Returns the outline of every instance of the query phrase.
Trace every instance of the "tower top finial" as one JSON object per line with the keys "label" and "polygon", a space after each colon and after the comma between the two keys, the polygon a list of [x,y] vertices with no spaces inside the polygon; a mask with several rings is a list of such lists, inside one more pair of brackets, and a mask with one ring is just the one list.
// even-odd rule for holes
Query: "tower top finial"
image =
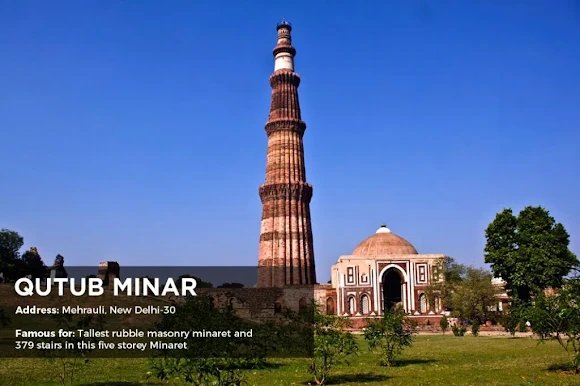
{"label": "tower top finial", "polygon": [[291,31],[292,29],[291,23],[287,21],[287,20],[283,18],[277,25],[277,30],[281,29],[282,28],[286,28]]}
{"label": "tower top finial", "polygon": [[284,19],[277,24],[277,44],[273,51],[275,59],[275,71],[283,69],[294,71],[293,58],[297,51],[292,46],[292,41],[291,34],[292,28],[289,22]]}
{"label": "tower top finial", "polygon": [[384,224],[382,224],[376,232],[377,234],[380,233],[391,233],[391,230]]}

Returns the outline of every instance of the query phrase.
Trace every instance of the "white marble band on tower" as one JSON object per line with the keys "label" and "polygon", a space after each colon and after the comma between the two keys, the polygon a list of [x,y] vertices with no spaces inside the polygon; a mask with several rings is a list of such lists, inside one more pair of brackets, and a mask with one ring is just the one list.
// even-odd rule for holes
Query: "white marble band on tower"
{"label": "white marble band on tower", "polygon": [[277,54],[275,58],[275,62],[274,69],[275,71],[283,69],[292,70],[293,72],[294,68],[293,57],[288,53],[282,52],[278,54]]}
{"label": "white marble band on tower", "polygon": [[292,46],[291,35],[291,26],[287,21],[283,21],[277,25],[277,41],[276,48],[274,52],[275,58],[274,71],[283,70],[287,70],[294,71],[294,64],[293,59],[295,54],[295,50]]}

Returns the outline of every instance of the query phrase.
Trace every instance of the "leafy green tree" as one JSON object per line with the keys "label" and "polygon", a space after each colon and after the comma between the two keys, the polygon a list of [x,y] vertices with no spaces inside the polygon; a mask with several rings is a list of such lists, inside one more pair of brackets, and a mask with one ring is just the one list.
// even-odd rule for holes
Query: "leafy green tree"
{"label": "leafy green tree", "polygon": [[3,228],[0,232],[0,273],[3,273],[6,280],[13,280],[19,277],[21,266],[20,254],[19,251],[23,244],[23,239],[17,232]]}
{"label": "leafy green tree", "polygon": [[512,298],[525,304],[529,303],[534,295],[540,295],[544,289],[551,287],[557,288],[561,286],[564,278],[573,268],[578,266],[579,262],[575,255],[569,250],[569,236],[562,224],[556,222],[545,208],[527,206],[518,215],[514,215],[511,209],[506,209],[498,213],[486,230],[485,262],[490,264],[495,276],[503,278],[506,282],[506,288]]}
{"label": "leafy green tree", "polygon": [[318,307],[314,307],[314,353],[309,367],[309,371],[317,385],[325,385],[334,367],[342,363],[348,363],[348,358],[352,355],[358,353],[358,347],[352,334],[346,329],[350,326],[348,319],[339,316],[331,315],[326,315],[320,312]]}
{"label": "leafy green tree", "polygon": [[453,292],[451,297],[452,311],[453,315],[459,318],[473,322],[477,321],[479,324],[483,323],[491,317],[492,311],[489,309],[496,304],[496,296],[498,289],[491,283],[492,275],[484,270],[470,267],[466,269],[466,274],[462,281],[454,286]]}
{"label": "leafy green tree", "polygon": [[245,287],[244,284],[236,282],[225,282],[223,283],[216,288],[243,288]]}
{"label": "leafy green tree", "polygon": [[48,273],[48,269],[42,260],[41,256],[40,256],[36,247],[32,247],[23,254],[21,259],[24,266],[24,270],[27,275],[30,275],[34,278],[40,278],[45,277]]}
{"label": "leafy green tree", "polygon": [[414,331],[408,323],[403,309],[399,307],[392,311],[384,313],[383,318],[370,320],[364,332],[364,337],[368,344],[370,350],[374,350],[379,349],[381,353],[381,365],[388,366],[394,366],[396,358],[404,349],[412,344]]}
{"label": "leafy green tree", "polygon": [[551,339],[555,339],[566,351],[572,355],[572,364],[577,374],[580,373],[580,277],[567,281],[561,288],[556,295],[548,296],[542,294],[537,297],[533,305],[528,310],[527,316],[535,333],[539,335],[542,340]]}
{"label": "leafy green tree", "polygon": [[196,280],[196,288],[213,288],[213,284],[210,282],[205,281],[197,276],[192,275],[188,274],[182,274],[184,275],[180,275],[176,280],[176,284],[179,286],[180,285],[183,278],[192,278]]}
{"label": "leafy green tree", "polygon": [[[488,308],[495,305],[497,289],[491,282],[492,275],[487,271],[457,263],[451,257],[446,257],[438,262],[433,271],[433,277],[430,285],[426,288],[425,292],[432,310],[434,306],[435,297],[439,296],[442,301],[443,307],[450,311],[456,317],[473,321],[485,322],[491,313]],[[443,280],[439,279],[443,276]]]}
{"label": "leafy green tree", "polygon": [[453,306],[452,301],[452,296],[455,287],[463,281],[468,267],[462,264],[457,263],[452,257],[445,257],[438,262],[434,267],[431,281],[425,292],[431,309],[434,309],[436,296],[440,298],[442,303],[442,307],[451,310]]}
{"label": "leafy green tree", "polygon": [[443,258],[443,265],[445,282],[452,285],[460,283],[463,279],[467,271],[467,266],[456,262],[453,258],[449,257]]}

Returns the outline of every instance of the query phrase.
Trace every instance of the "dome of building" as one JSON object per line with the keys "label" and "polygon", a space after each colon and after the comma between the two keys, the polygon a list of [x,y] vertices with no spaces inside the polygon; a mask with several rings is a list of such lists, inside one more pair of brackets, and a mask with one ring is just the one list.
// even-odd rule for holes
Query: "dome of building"
{"label": "dome of building", "polygon": [[413,245],[403,238],[391,232],[392,231],[383,224],[376,232],[376,233],[359,243],[353,251],[352,255],[367,257],[379,257],[387,255],[406,254],[419,254]]}

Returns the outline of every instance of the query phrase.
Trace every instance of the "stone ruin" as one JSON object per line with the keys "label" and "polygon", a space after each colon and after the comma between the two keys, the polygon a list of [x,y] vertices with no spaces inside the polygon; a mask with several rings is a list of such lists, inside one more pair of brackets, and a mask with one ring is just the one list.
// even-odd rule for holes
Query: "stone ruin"
{"label": "stone ruin", "polygon": [[118,263],[114,261],[104,261],[99,263],[99,265],[97,277],[103,281],[104,285],[109,285],[109,283],[120,276],[120,267]]}
{"label": "stone ruin", "polygon": [[50,279],[61,278],[66,278],[68,277],[68,273],[64,267],[64,258],[62,255],[58,254],[55,258],[54,262],[50,269]]}

